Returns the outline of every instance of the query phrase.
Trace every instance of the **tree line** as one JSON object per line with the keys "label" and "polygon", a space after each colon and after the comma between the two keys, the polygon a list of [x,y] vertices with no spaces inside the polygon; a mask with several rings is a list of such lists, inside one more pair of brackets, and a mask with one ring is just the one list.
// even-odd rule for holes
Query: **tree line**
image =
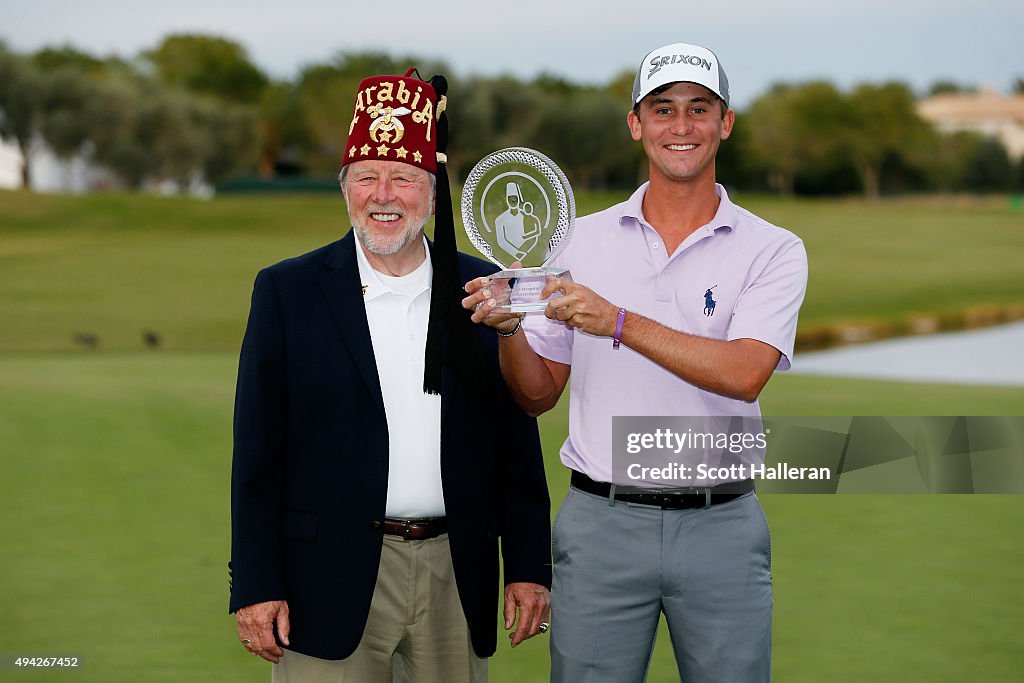
{"label": "tree line", "polygon": [[[234,175],[329,177],[335,174],[342,157],[357,84],[366,75],[401,72],[416,64],[424,78],[439,72],[450,76],[448,113],[452,124],[449,165],[461,179],[483,155],[508,145],[534,147],[556,160],[576,187],[627,188],[642,180],[646,167],[641,146],[630,139],[625,123],[634,73],[622,72],[602,85],[583,85],[545,74],[528,81],[511,76],[459,78],[441,61],[368,52],[342,53],[327,61],[305,65],[292,80],[271,79],[257,67],[238,43],[215,36],[183,34],[169,36],[133,59],[94,56],[70,47],[45,48],[31,54],[17,54],[0,45],[0,135],[17,143],[27,160],[32,145],[41,140],[62,159],[80,155],[113,173],[125,188],[136,188],[147,179],[172,179],[186,184],[197,176],[216,184]],[[942,135],[915,113],[915,93],[904,83],[862,84],[845,92],[826,81],[775,84],[738,115],[733,135],[721,148],[718,159],[718,177],[729,186],[789,194],[844,194],[860,192],[870,197],[899,192],[1015,191],[1024,188],[1024,163],[1014,163],[998,141],[971,133]],[[939,81],[932,92],[964,91],[964,86]],[[27,187],[31,172],[27,162],[22,174]]]}
{"label": "tree line", "polygon": [[[26,161],[22,170],[23,185],[30,186],[32,146],[41,140],[59,157],[66,160],[79,155],[113,172],[127,188],[136,188],[147,178],[167,178],[186,184],[198,175],[213,183],[252,165],[259,142],[259,90],[251,88],[249,101],[232,100],[217,93],[196,90],[188,83],[178,83],[161,69],[162,54],[159,48],[133,63],[115,58],[100,59],[70,48],[47,48],[25,57],[0,48],[0,134],[18,145]],[[247,62],[239,48],[223,40],[223,44]],[[253,66],[261,90],[266,81]]]}

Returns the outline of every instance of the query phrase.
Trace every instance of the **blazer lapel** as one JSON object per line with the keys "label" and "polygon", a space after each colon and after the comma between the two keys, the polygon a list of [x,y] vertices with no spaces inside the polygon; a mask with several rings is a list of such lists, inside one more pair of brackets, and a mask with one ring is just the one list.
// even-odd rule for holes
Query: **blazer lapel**
{"label": "blazer lapel", "polygon": [[373,399],[383,413],[384,407],[379,378],[362,295],[362,284],[360,280],[355,251],[354,233],[350,231],[346,236],[337,242],[324,262],[324,269],[318,274],[317,279],[340,334],[353,358],[355,364]]}

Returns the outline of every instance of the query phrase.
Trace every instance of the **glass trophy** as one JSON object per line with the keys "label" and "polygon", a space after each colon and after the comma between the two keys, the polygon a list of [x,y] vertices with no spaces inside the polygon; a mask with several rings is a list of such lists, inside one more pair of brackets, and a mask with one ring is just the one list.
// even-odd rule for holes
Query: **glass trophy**
{"label": "glass trophy", "polygon": [[[574,195],[565,175],[553,161],[543,154],[528,148],[514,147],[496,151],[486,156],[471,170],[462,191],[461,208],[464,226],[471,242],[482,255],[502,269],[489,277],[493,280],[508,280],[511,286],[507,302],[500,298],[496,311],[517,313],[540,312],[546,308],[547,300],[539,298],[548,276],[571,278],[568,270],[549,264],[567,244],[572,234],[576,215]],[[510,269],[507,265],[517,261],[522,262],[523,268]]]}

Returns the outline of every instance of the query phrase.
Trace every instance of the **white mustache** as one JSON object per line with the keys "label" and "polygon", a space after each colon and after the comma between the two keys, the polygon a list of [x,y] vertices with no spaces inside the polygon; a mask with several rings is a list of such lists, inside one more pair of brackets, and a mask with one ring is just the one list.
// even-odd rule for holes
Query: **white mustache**
{"label": "white mustache", "polygon": [[369,205],[366,209],[366,214],[377,213],[390,213],[397,214],[400,216],[404,216],[404,212],[396,205]]}

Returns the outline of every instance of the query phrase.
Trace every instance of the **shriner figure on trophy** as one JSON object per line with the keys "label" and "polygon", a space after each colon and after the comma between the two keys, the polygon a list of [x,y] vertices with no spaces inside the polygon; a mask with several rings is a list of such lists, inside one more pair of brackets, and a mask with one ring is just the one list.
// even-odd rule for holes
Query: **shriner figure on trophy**
{"label": "shriner figure on trophy", "polygon": [[516,182],[508,182],[506,186],[506,201],[508,208],[494,220],[499,246],[518,261],[522,261],[538,244],[541,233],[540,221],[533,213],[533,203],[523,201],[522,191]]}

